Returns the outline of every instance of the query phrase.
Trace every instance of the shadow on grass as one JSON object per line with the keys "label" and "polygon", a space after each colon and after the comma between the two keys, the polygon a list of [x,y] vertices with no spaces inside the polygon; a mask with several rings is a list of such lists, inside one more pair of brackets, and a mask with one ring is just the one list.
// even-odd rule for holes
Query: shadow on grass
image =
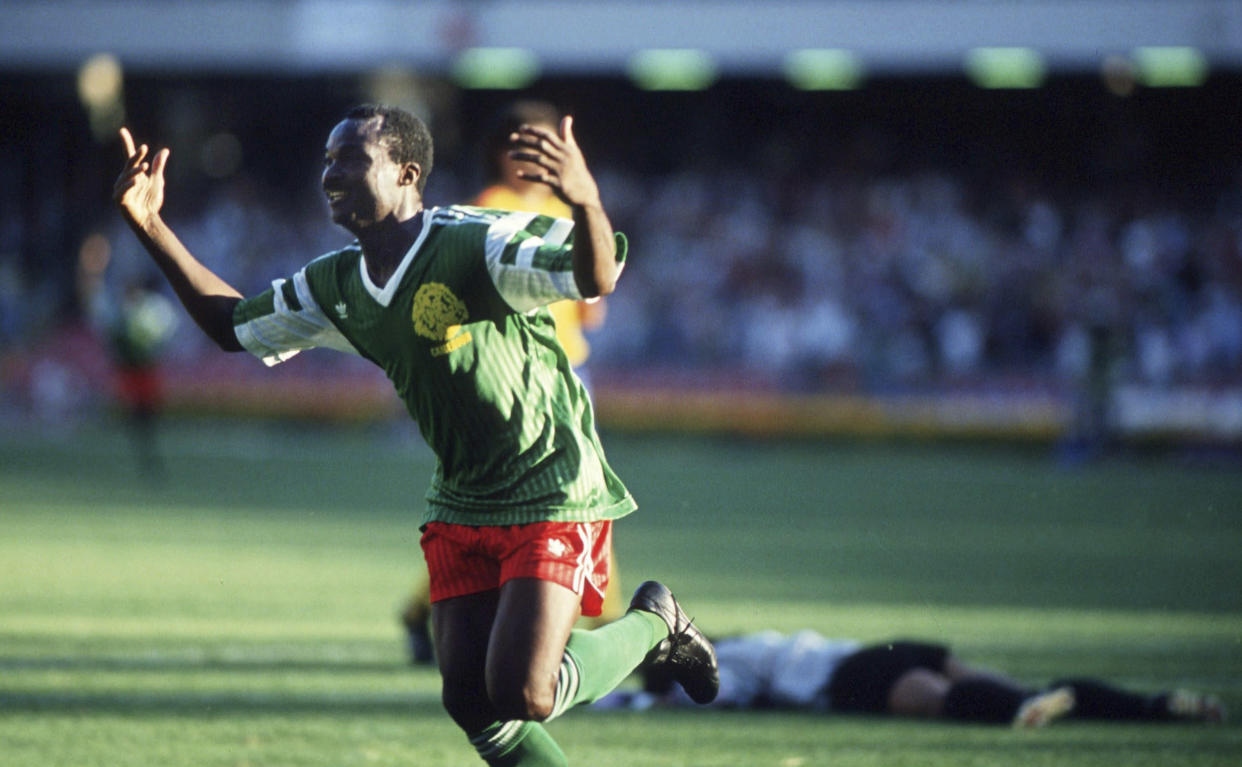
{"label": "shadow on grass", "polygon": [[398,673],[432,673],[436,670],[431,666],[412,666],[402,662],[378,660],[280,659],[235,659],[178,657],[168,658],[128,658],[106,657],[42,656],[37,658],[17,657],[0,657],[0,671],[133,672],[148,672],[164,674],[195,674],[205,672],[298,672],[320,674]]}
{"label": "shadow on grass", "polygon": [[277,716],[311,714],[334,715],[376,715],[380,716],[443,715],[443,708],[438,694],[426,693],[392,694],[291,694],[256,692],[251,693],[231,691],[219,693],[20,693],[0,692],[0,714],[34,713],[126,715],[150,715],[194,717],[227,716]]}

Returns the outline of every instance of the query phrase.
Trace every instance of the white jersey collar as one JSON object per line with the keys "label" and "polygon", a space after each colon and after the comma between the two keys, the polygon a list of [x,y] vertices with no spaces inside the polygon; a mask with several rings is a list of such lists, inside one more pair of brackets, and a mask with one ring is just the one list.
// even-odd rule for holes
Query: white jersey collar
{"label": "white jersey collar", "polygon": [[386,308],[390,304],[405,273],[417,254],[428,234],[433,216],[437,208],[424,209],[421,213],[422,222],[419,234],[397,267],[382,288],[375,285],[369,274],[364,253],[360,255],[359,264],[362,283],[367,291],[377,303]]}

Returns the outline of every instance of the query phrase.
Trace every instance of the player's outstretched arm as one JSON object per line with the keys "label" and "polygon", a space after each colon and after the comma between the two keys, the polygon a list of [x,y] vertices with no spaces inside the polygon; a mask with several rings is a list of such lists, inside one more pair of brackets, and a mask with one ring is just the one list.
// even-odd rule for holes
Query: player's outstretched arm
{"label": "player's outstretched arm", "polygon": [[510,137],[515,147],[509,154],[515,159],[533,162],[539,169],[519,171],[521,178],[548,184],[561,199],[572,207],[576,233],[574,243],[574,276],[580,292],[586,299],[613,293],[620,270],[616,262],[616,247],[613,228],[602,205],[597,184],[573,135],[571,116],[565,116],[556,132],[537,126],[524,125]]}
{"label": "player's outstretched arm", "polygon": [[145,144],[136,147],[132,136],[126,127],[121,127],[120,133],[127,159],[114,187],[113,198],[124,218],[165,276],[189,314],[204,332],[225,351],[242,351],[231,324],[233,309],[242,297],[239,292],[198,261],[180,241],[160,216],[164,195],[164,171],[171,151],[165,147],[149,160],[149,147]]}

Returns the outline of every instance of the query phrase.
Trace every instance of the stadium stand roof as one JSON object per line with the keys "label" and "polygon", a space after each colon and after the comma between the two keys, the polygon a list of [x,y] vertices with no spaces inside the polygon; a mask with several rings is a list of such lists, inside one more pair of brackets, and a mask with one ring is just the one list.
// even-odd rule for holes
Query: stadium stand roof
{"label": "stadium stand roof", "polygon": [[200,0],[192,3],[151,0],[10,0],[0,5],[0,68],[41,70],[74,68],[91,55],[108,51],[131,70],[251,71],[300,73],[354,71],[396,63],[431,73],[448,71],[463,50],[474,48],[519,48],[533,53],[542,72],[560,74],[612,74],[624,69],[638,49],[694,49],[708,54],[723,74],[764,76],[779,73],[791,50],[850,50],[871,73],[914,74],[960,71],[964,57],[977,47],[1032,48],[1052,70],[1095,70],[1108,56],[1125,55],[1142,46],[1175,47],[1197,51],[1212,67],[1242,68],[1242,4],[1232,0],[847,0],[824,2],[808,0],[685,0],[671,4],[630,0],[492,0],[488,2],[377,0]]}

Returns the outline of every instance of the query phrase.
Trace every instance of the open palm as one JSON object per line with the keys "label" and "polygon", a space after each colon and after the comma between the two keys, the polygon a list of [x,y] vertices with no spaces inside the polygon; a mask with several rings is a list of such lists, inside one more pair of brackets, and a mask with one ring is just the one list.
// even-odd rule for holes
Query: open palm
{"label": "open palm", "polygon": [[164,196],[164,171],[170,153],[167,148],[161,150],[148,162],[149,148],[145,143],[135,148],[134,139],[127,128],[121,127],[120,134],[126,155],[126,163],[114,186],[113,199],[131,223],[141,226],[157,215],[162,207]]}

